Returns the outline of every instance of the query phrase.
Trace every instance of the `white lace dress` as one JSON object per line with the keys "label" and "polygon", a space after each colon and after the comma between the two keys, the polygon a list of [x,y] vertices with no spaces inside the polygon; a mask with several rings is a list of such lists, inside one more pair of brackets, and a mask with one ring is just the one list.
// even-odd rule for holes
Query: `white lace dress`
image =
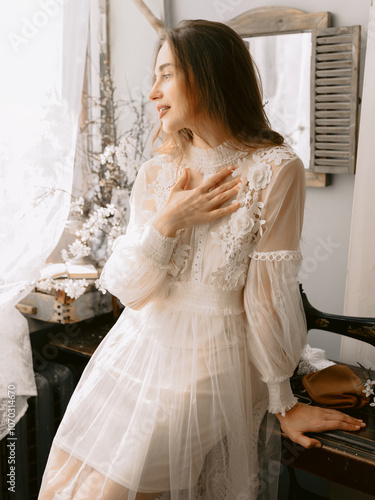
{"label": "white lace dress", "polygon": [[[268,147],[249,155],[231,150],[225,144],[205,151],[192,146],[179,168],[164,155],[143,164],[136,181],[131,198],[131,216],[126,235],[117,239],[102,275],[103,285],[127,306],[90,361],[77,387],[55,438],[43,480],[44,499],[97,498],[134,500],[136,492],[167,492],[162,497],[172,499],[243,500],[256,498],[258,483],[257,441],[260,422],[267,408],[270,413],[284,412],[296,403],[288,381],[298,363],[306,338],[306,324],[297,281],[301,258],[299,246],[303,217],[305,190],[305,175],[302,162],[288,146]],[[163,237],[152,225],[153,216],[166,202],[182,166],[201,171],[205,180],[229,163],[237,167],[233,175],[242,177],[242,186],[237,196],[241,206],[234,214],[181,232],[174,238]],[[90,487],[97,493],[85,496],[84,489]]]}

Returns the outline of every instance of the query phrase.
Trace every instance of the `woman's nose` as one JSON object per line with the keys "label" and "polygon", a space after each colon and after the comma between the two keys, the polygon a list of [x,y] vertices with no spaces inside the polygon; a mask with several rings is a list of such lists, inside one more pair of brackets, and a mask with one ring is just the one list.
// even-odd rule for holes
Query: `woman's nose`
{"label": "woman's nose", "polygon": [[155,100],[160,98],[161,96],[161,91],[159,87],[157,82],[156,81],[148,95],[148,98],[151,100]]}

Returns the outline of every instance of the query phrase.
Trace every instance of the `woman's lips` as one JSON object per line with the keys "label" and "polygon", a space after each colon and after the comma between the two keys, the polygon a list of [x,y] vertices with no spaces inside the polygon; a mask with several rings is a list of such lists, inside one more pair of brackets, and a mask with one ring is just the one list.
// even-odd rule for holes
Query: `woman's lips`
{"label": "woman's lips", "polygon": [[159,115],[159,119],[161,119],[167,112],[170,108],[171,107],[164,107],[160,109]]}

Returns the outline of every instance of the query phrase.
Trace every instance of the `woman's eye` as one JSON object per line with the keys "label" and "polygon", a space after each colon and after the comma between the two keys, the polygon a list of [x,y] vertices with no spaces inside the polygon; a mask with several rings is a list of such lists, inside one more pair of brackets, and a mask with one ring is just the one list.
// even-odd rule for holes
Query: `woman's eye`
{"label": "woman's eye", "polygon": [[171,74],[164,74],[163,77],[165,79],[169,79],[171,76]]}

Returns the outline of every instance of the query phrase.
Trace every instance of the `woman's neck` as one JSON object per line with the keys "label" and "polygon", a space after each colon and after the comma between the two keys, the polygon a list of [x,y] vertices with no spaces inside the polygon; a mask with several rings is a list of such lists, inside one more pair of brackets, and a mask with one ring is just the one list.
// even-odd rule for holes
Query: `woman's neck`
{"label": "woman's neck", "polygon": [[206,127],[204,132],[200,131],[197,133],[193,131],[193,135],[192,144],[196,147],[204,149],[214,148],[225,142],[224,136],[217,133],[212,133],[211,131],[214,127]]}
{"label": "woman's neck", "polygon": [[208,139],[204,139],[195,134],[194,134],[193,138],[192,143],[194,146],[202,149],[206,149],[213,148],[217,146],[222,142],[217,139],[216,140]]}

